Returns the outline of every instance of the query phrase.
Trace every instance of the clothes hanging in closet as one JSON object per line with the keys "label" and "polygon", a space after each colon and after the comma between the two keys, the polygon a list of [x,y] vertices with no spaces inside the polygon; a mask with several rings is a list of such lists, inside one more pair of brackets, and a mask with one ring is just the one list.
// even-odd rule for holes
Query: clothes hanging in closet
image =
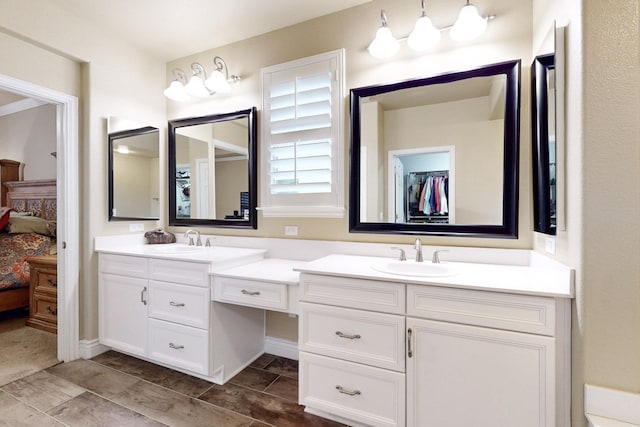
{"label": "clothes hanging in closet", "polygon": [[419,211],[424,213],[426,215],[436,215],[434,214],[444,215],[448,214],[448,176],[428,176],[423,183],[420,193],[419,206]]}

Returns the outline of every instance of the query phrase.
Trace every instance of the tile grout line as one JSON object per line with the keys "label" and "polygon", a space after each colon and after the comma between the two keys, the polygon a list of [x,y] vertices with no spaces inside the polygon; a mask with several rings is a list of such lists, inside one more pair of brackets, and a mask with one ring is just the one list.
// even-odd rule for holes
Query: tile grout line
{"label": "tile grout line", "polygon": [[[27,407],[43,415],[49,419],[53,420],[67,427],[72,427],[67,424],[61,421],[47,413],[25,402],[21,399],[11,393],[4,390],[0,389],[0,393],[5,393]],[[49,411],[59,406],[64,403],[68,402],[74,398],[72,398],[55,406],[49,409]]]}

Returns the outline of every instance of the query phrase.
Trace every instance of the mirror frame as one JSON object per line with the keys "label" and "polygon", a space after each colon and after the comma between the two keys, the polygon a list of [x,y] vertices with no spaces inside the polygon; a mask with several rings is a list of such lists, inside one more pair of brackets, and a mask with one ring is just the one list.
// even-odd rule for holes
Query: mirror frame
{"label": "mirror frame", "polygon": [[[169,226],[200,226],[230,228],[248,228],[257,229],[257,137],[257,120],[256,106],[248,109],[227,113],[172,120],[168,122],[168,153],[169,211]],[[178,128],[226,121],[237,119],[248,119],[248,181],[249,203],[249,220],[235,220],[194,218],[186,219],[176,217],[176,132]]]}
{"label": "mirror frame", "polygon": [[113,215],[114,203],[114,174],[113,170],[114,162],[113,148],[115,140],[121,139],[129,137],[147,134],[154,132],[159,132],[158,128],[150,126],[146,126],[140,128],[108,133],[108,220],[111,221],[147,220],[160,220],[159,216],[157,217],[115,216]]}
{"label": "mirror frame", "polygon": [[[351,89],[350,102],[351,142],[350,155],[351,163],[349,223],[350,232],[367,233],[408,234],[467,237],[508,238],[516,239],[518,234],[518,212],[520,113],[520,85],[521,63],[520,59],[482,66],[473,69],[387,84],[375,85]],[[502,225],[462,224],[424,224],[369,222],[360,222],[360,163],[361,159],[360,142],[360,99],[409,88],[454,82],[475,77],[502,75],[506,75],[505,96],[503,194]]]}
{"label": "mirror frame", "polygon": [[532,133],[533,197],[534,231],[552,235],[556,235],[556,226],[551,219],[551,184],[549,166],[550,153],[549,148],[549,137],[548,108],[550,100],[548,96],[548,81],[547,74],[549,70],[555,69],[555,53],[537,56],[534,60],[531,67],[531,107]]}

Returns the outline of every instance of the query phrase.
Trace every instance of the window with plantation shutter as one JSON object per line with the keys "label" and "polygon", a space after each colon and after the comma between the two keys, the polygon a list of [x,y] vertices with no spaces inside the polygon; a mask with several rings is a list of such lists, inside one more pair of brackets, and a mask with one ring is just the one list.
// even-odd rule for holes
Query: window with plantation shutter
{"label": "window with plantation shutter", "polygon": [[264,216],[291,216],[340,217],[344,215],[343,184],[342,176],[343,166],[342,156],[343,150],[343,51],[339,50],[262,69],[262,88],[263,104],[261,121],[262,195],[261,206]]}

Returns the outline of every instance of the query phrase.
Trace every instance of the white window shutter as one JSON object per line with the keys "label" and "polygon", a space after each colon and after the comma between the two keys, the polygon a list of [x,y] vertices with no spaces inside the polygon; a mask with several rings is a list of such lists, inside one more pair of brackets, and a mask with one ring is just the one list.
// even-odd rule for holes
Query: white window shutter
{"label": "white window shutter", "polygon": [[265,216],[344,216],[344,205],[342,176],[343,130],[343,50],[332,52],[262,69],[263,92],[263,107],[261,124],[262,190],[261,208]]}

